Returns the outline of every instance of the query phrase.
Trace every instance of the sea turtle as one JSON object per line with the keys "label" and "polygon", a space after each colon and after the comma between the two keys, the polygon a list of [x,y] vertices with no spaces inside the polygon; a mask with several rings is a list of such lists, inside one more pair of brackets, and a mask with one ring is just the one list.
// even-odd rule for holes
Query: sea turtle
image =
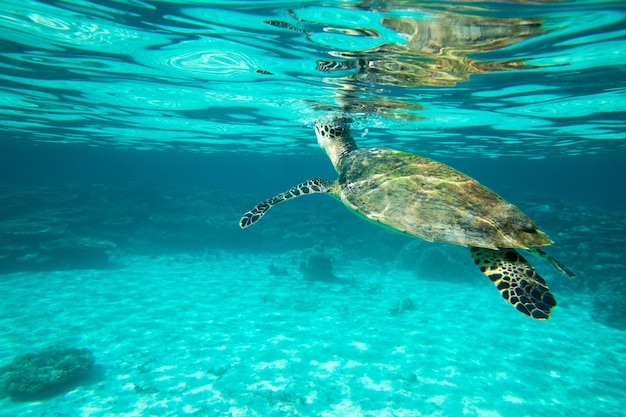
{"label": "sea turtle", "polygon": [[546,259],[560,271],[571,277],[572,272],[540,248],[553,242],[521,210],[472,178],[440,162],[414,154],[386,148],[358,149],[345,118],[335,117],[326,122],[318,122],[315,127],[318,143],[326,152],[339,175],[337,180],[316,179],[308,180],[259,204],[244,214],[240,221],[241,229],[256,223],[273,206],[294,197],[316,193],[328,193],[343,202],[347,207],[371,221],[424,240],[452,243],[468,247],[475,264],[497,287],[504,299],[524,314],[535,319],[547,319],[556,302],[545,281],[517,250],[523,250]]}

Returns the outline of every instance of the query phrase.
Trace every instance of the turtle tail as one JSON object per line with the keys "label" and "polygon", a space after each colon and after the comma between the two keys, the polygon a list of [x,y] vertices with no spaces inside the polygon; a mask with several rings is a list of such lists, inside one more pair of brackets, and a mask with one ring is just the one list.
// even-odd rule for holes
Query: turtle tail
{"label": "turtle tail", "polygon": [[270,208],[279,203],[295,197],[311,194],[328,192],[334,184],[334,181],[323,179],[312,179],[301,183],[293,187],[288,190],[260,203],[250,210],[245,213],[240,220],[239,224],[242,229],[244,229],[257,222]]}

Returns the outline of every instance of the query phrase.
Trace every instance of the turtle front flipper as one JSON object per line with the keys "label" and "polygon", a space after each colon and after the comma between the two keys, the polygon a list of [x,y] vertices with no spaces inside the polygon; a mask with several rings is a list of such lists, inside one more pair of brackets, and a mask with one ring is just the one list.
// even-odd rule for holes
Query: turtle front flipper
{"label": "turtle front flipper", "polygon": [[288,190],[262,202],[244,214],[240,220],[239,224],[242,229],[247,227],[257,222],[270,208],[279,203],[295,197],[316,193],[321,193],[328,192],[336,182],[324,179],[312,179],[301,183],[293,187]]}
{"label": "turtle front flipper", "polygon": [[514,249],[501,249],[497,250],[475,247],[470,247],[470,253],[475,263],[486,276],[490,278],[502,295],[504,299],[522,313],[534,319],[548,319],[552,307],[556,306],[556,300],[550,292],[545,280],[538,274],[530,263]]}

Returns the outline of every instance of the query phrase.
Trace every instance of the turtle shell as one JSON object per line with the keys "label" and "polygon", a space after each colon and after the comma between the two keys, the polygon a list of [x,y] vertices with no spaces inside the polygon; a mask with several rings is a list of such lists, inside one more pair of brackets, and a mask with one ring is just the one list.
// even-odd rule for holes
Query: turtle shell
{"label": "turtle shell", "polygon": [[442,163],[414,154],[389,149],[375,148],[355,150],[343,158],[339,180],[340,190],[339,196],[346,206],[372,221],[425,240],[489,248],[524,248],[548,245],[553,242],[518,208],[472,178]]}

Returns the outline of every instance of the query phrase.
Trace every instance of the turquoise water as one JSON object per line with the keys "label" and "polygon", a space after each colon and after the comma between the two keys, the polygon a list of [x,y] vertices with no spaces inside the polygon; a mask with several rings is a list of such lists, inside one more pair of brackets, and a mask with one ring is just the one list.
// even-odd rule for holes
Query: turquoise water
{"label": "turquoise water", "polygon": [[[626,298],[620,289],[625,276],[626,220],[626,7],[619,1],[532,2],[284,1],[4,1],[0,18],[0,374],[15,357],[54,345],[91,349],[97,361],[89,374],[26,398],[0,394],[0,416],[286,416],[626,416]],[[548,321],[533,321],[512,309],[474,265],[464,247],[419,241],[367,223],[327,196],[309,196],[272,209],[258,225],[241,231],[238,218],[255,204],[309,178],[336,178],[336,173],[315,140],[314,122],[336,112],[349,114],[357,145],[391,147],[435,158],[469,174],[521,208],[556,242],[548,250],[578,275],[570,280],[542,260],[531,259],[559,302]]]}

